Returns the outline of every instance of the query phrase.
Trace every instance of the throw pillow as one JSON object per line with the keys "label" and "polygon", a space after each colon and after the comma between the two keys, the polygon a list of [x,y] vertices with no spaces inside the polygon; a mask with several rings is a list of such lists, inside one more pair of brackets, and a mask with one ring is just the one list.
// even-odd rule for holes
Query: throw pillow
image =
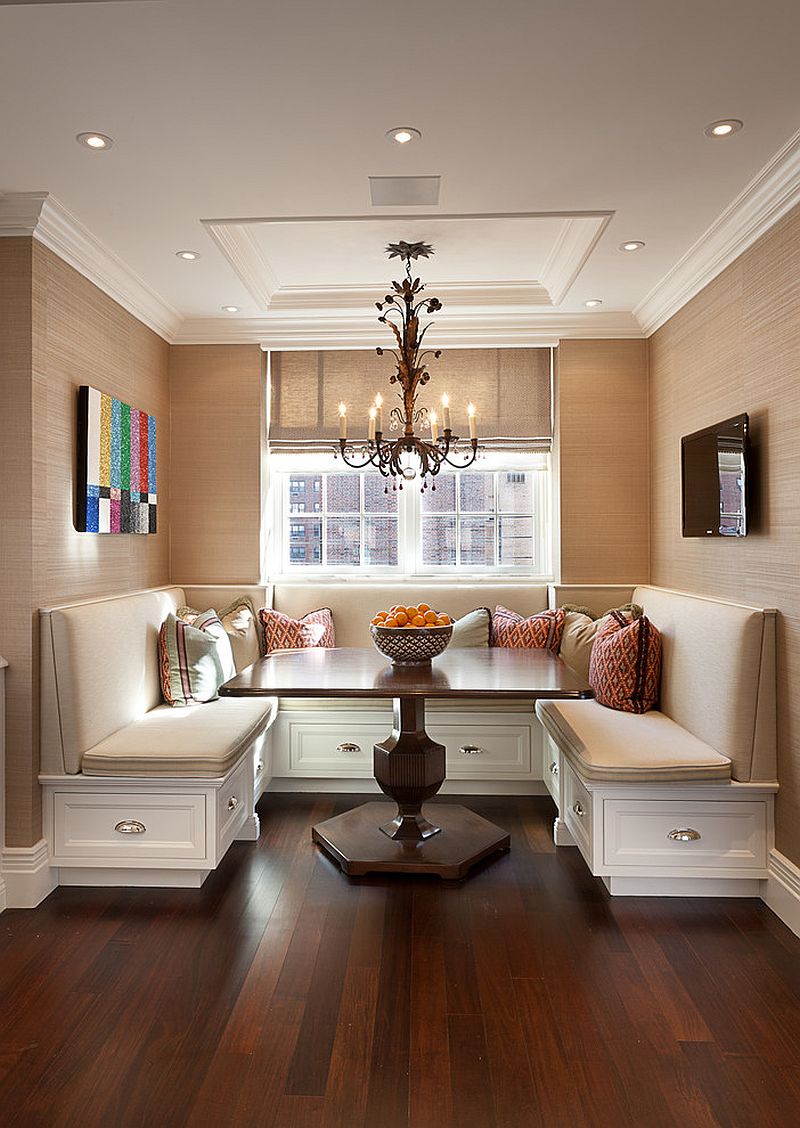
{"label": "throw pillow", "polygon": [[487,608],[477,608],[454,621],[450,644],[450,648],[464,648],[489,647],[491,625],[491,611]]}
{"label": "throw pillow", "polygon": [[543,611],[526,618],[502,606],[497,606],[492,616],[491,629],[491,646],[496,647],[534,649],[547,649],[557,653],[560,645],[565,617],[563,609]]}
{"label": "throw pillow", "polygon": [[[229,639],[237,672],[241,671],[259,659],[261,651],[258,632],[256,612],[252,602],[247,596],[240,596],[219,612],[219,618]],[[200,612],[190,607],[178,608],[177,616],[186,622],[194,623]]]}
{"label": "throw pillow", "polygon": [[599,703],[613,709],[633,713],[644,713],[658,704],[662,647],[660,633],[646,616],[630,620],[620,612],[612,611],[606,618],[595,639],[591,654],[589,673],[589,682]]}
{"label": "throw pillow", "polygon": [[279,650],[303,649],[316,647],[325,648],[335,648],[335,638],[333,614],[330,608],[321,608],[308,613],[298,620],[290,617],[277,610],[263,608],[258,612],[264,629],[265,647],[266,655]]}
{"label": "throw pillow", "polygon": [[164,701],[173,706],[186,706],[214,700],[218,695],[219,686],[236,674],[229,640],[215,611],[199,614],[192,625],[172,614],[168,615],[159,632],[159,665]]}
{"label": "throw pillow", "polygon": [[570,668],[587,680],[592,646],[603,620],[595,620],[585,613],[567,609],[560,645],[559,656]]}

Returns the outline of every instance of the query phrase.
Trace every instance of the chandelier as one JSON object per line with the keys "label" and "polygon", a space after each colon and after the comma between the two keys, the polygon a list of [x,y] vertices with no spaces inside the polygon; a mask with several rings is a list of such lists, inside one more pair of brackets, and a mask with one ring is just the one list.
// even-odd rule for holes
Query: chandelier
{"label": "chandelier", "polygon": [[[438,359],[442,350],[423,349],[423,340],[432,323],[420,326],[420,313],[431,314],[443,308],[439,298],[421,296],[425,287],[418,278],[412,278],[411,263],[419,257],[427,258],[434,253],[433,247],[423,242],[411,243],[400,241],[386,247],[390,259],[396,257],[405,263],[406,277],[402,282],[391,281],[392,292],[375,304],[380,312],[378,321],[388,327],[394,336],[397,347],[376,349],[378,356],[390,353],[397,369],[389,378],[389,383],[400,385],[397,394],[400,404],[389,411],[389,430],[403,433],[388,439],[383,429],[383,398],[379,392],[369,409],[367,438],[352,440],[347,435],[347,404],[339,403],[339,440],[335,452],[341,456],[347,466],[357,469],[372,465],[386,478],[399,479],[400,484],[419,475],[427,489],[429,475],[434,479],[444,464],[463,470],[474,462],[478,453],[476,408],[471,402],[467,407],[469,440],[463,440],[452,431],[449,397],[443,394],[441,424],[437,413],[416,404],[418,393],[429,381],[428,358]],[[430,439],[417,435],[417,428],[430,431]]]}

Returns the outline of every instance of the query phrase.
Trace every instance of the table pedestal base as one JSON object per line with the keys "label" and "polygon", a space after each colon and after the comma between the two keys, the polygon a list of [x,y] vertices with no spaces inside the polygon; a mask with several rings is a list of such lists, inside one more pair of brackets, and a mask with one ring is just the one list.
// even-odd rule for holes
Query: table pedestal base
{"label": "table pedestal base", "polygon": [[510,834],[462,805],[435,804],[435,825],[442,833],[421,839],[392,839],[380,830],[390,822],[395,805],[383,802],[371,802],[316,825],[312,831],[312,839],[338,862],[343,872],[353,877],[375,872],[430,874],[451,880],[462,878],[474,864],[496,852],[510,848]]}

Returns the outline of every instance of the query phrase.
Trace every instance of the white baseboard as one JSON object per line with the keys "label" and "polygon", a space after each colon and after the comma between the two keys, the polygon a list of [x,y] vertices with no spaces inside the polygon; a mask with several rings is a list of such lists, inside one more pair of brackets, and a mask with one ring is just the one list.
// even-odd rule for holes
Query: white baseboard
{"label": "white baseboard", "polygon": [[764,902],[796,935],[800,936],[800,868],[777,850],[771,849],[769,861],[769,876],[762,884],[761,895]]}
{"label": "white baseboard", "polygon": [[[274,777],[264,792],[292,793],[306,793],[311,792],[327,794],[349,793],[356,794],[381,794],[380,789],[374,779],[359,778],[339,779],[321,779],[294,777]],[[440,794],[447,795],[507,796],[520,795],[540,796],[549,794],[543,780],[501,781],[448,780],[444,782]]]}
{"label": "white baseboard", "polygon": [[7,897],[5,884],[1,875],[0,876],[0,914],[4,911],[7,906]]}
{"label": "white baseboard", "polygon": [[635,877],[601,876],[601,879],[612,896],[677,897],[730,897],[759,898],[762,881],[757,878],[724,878],[676,877],[662,878],[641,876]]}
{"label": "white baseboard", "polygon": [[61,886],[180,888],[200,888],[211,870],[165,869],[135,869],[88,867],[61,867],[57,872]]}
{"label": "white baseboard", "polygon": [[260,834],[260,820],[258,814],[251,814],[245,821],[236,836],[235,841],[258,841]]}
{"label": "white baseboard", "polygon": [[6,905],[10,908],[33,908],[40,904],[59,884],[57,869],[51,866],[48,845],[44,838],[31,847],[4,847],[2,857],[2,870],[6,888]]}

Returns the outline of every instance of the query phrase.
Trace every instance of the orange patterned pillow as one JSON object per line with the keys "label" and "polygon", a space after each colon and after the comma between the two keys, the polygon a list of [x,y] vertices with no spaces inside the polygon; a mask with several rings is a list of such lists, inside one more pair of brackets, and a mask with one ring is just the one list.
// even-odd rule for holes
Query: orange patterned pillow
{"label": "orange patterned pillow", "polygon": [[589,682],[599,703],[610,708],[631,713],[643,713],[656,706],[659,698],[662,646],[660,633],[645,615],[632,621],[622,613],[614,611],[607,616],[608,620],[596,637],[591,653],[589,673]]}
{"label": "orange patterned pillow", "polygon": [[258,612],[264,629],[265,651],[268,654],[278,650],[311,648],[315,647],[326,648],[335,648],[335,639],[333,614],[330,608],[321,608],[308,613],[299,620],[294,619],[276,610],[264,608]]}
{"label": "orange patterned pillow", "polygon": [[543,611],[526,618],[502,606],[497,606],[492,617],[490,645],[496,647],[523,649],[547,649],[557,653],[559,649],[565,618],[563,609]]}

